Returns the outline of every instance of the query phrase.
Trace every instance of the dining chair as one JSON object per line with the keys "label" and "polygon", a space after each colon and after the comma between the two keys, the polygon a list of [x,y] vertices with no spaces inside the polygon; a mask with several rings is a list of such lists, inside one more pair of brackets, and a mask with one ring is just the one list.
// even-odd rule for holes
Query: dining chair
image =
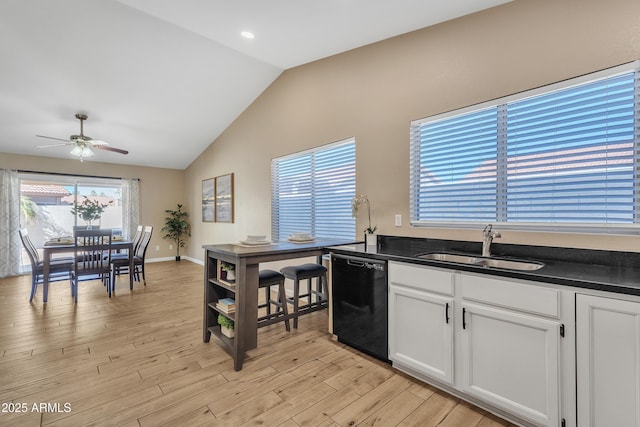
{"label": "dining chair", "polygon": [[[32,302],[37,290],[37,286],[43,283],[44,279],[44,263],[39,259],[39,255],[35,246],[30,239],[26,228],[19,230],[20,238],[30,260],[32,281],[29,301]],[[55,258],[50,261],[49,278],[49,282],[56,281],[69,280],[71,289],[72,297],[73,295],[73,285],[71,281],[71,273],[73,266],[73,258],[69,257],[63,258]]]}
{"label": "dining chair", "polygon": [[[140,274],[142,274],[143,283],[146,287],[145,266],[145,261],[146,253],[153,231],[153,226],[145,226],[137,245],[134,245],[134,269],[133,274],[136,281],[140,282]],[[128,257],[112,257],[110,273],[111,292],[115,291],[116,276],[123,274],[130,273],[128,269],[129,265],[129,261]],[[132,291],[132,284],[130,288]]]}
{"label": "dining chair", "polygon": [[74,266],[72,272],[72,291],[77,304],[78,292],[78,282],[83,277],[87,280],[100,279],[107,290],[110,297],[111,295],[111,288],[109,283],[112,245],[112,229],[74,230],[74,250],[75,254],[74,261]]}
{"label": "dining chair", "polygon": [[[134,254],[137,248],[140,243],[143,232],[143,225],[138,225],[135,233],[132,239],[132,245]],[[112,255],[112,261],[116,259],[129,259],[129,254],[125,252],[118,252],[113,254]]]}

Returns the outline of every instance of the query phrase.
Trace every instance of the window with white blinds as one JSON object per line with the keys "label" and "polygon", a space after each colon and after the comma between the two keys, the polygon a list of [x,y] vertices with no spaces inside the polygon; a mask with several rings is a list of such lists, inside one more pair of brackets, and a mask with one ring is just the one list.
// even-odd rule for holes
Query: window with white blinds
{"label": "window with white blinds", "polygon": [[480,223],[513,224],[516,228],[577,229],[605,231],[631,229],[639,222],[640,202],[637,197],[639,161],[638,151],[640,127],[640,89],[638,65],[630,64],[451,113],[411,122],[411,217],[413,225],[476,226]]}
{"label": "window with white blinds", "polygon": [[273,159],[271,164],[272,178],[272,239],[283,240],[293,233],[308,232],[317,237],[355,238],[355,220],[351,214],[351,200],[355,194],[355,139],[350,139],[285,157]]}

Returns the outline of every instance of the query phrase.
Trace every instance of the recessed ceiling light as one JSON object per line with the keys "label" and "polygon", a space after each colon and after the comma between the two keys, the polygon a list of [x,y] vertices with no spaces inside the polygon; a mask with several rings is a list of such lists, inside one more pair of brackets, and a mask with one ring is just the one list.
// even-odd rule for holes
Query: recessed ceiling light
{"label": "recessed ceiling light", "polygon": [[253,33],[248,31],[243,31],[242,30],[241,35],[247,39],[254,39],[254,37],[255,37]]}

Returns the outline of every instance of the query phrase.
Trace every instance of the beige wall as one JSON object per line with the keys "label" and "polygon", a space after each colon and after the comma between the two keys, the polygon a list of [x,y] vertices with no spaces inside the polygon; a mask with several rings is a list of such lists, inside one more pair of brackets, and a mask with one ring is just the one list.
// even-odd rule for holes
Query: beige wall
{"label": "beige wall", "polygon": [[[164,223],[165,209],[175,209],[178,202],[188,206],[184,191],[186,187],[184,179],[185,172],[180,170],[140,167],[86,161],[72,160],[44,157],[0,153],[0,168],[40,172],[78,174],[83,175],[140,179],[141,204],[140,223],[154,226],[154,232],[150,246],[147,251],[147,258],[165,258],[175,256],[175,250],[169,250],[170,241],[162,239],[160,230]],[[156,246],[160,246],[160,250],[156,250]],[[187,255],[186,250],[181,253]]]}
{"label": "beige wall", "polygon": [[[481,102],[634,60],[640,58],[640,2],[636,0],[517,0],[505,5],[348,52],[286,71],[186,170],[188,204],[193,207],[193,238],[188,255],[202,259],[201,244],[236,241],[250,233],[268,233],[270,229],[270,162],[272,158],[354,136],[357,143],[357,193],[367,193],[371,201],[373,221],[381,234],[480,240],[480,230],[414,228],[409,226],[409,121]],[[201,180],[230,172],[235,172],[236,220],[234,224],[201,223],[199,215]],[[639,239],[635,237],[550,233],[532,233],[504,231],[501,242],[630,250],[640,249]],[[395,228],[393,216],[402,213],[404,226]],[[361,218],[357,226],[359,230],[367,227]]]}

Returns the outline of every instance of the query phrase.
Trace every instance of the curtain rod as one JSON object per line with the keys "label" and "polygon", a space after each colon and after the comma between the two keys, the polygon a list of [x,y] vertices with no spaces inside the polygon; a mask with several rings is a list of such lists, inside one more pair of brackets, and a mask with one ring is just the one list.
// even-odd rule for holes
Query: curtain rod
{"label": "curtain rod", "polygon": [[[24,173],[41,174],[46,175],[65,176],[85,178],[91,178],[114,179],[125,179],[121,177],[98,176],[92,175],[88,175],[74,174],[66,173],[46,172],[38,171],[22,170],[18,170],[19,173]],[[129,178],[134,180],[140,181],[140,178]]]}

